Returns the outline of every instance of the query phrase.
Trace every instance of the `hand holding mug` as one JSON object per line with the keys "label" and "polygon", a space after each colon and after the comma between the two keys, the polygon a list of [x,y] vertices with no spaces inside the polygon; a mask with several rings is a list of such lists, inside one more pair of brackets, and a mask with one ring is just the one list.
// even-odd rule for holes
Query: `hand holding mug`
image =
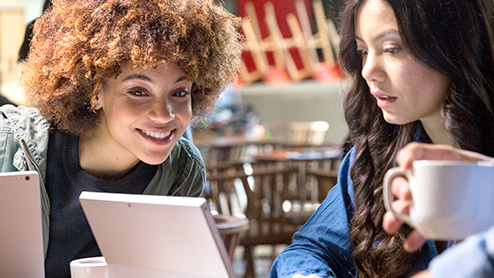
{"label": "hand holding mug", "polygon": [[[457,149],[447,146],[416,143],[411,143],[401,150],[398,154],[397,161],[402,170],[410,173],[414,162],[420,160],[446,160],[462,162],[473,162],[484,161],[492,163],[494,159],[477,153]],[[396,216],[402,214],[408,215],[412,204],[412,196],[410,188],[410,181],[404,178],[400,177],[391,181],[391,186],[385,189],[389,189],[398,199],[392,202],[392,204],[388,204],[388,209],[393,208],[396,214],[394,214],[389,211],[385,214],[383,224],[385,231],[391,234],[395,233],[407,218]],[[403,247],[408,251],[412,252],[420,248],[426,241],[424,236],[416,230],[409,235]],[[436,196],[442,200],[440,204],[447,203],[449,196]],[[442,166],[435,166],[438,167],[430,172],[434,173],[439,169],[449,168]],[[442,209],[451,209],[451,207],[444,206]],[[388,192],[388,197],[392,197],[390,192]],[[456,174],[461,178],[463,174]],[[468,183],[462,186],[467,188]],[[493,172],[488,169],[486,173]],[[430,187],[436,187],[433,183]],[[403,176],[406,176],[403,171],[402,173]],[[431,194],[425,194],[425,196],[429,196]]]}

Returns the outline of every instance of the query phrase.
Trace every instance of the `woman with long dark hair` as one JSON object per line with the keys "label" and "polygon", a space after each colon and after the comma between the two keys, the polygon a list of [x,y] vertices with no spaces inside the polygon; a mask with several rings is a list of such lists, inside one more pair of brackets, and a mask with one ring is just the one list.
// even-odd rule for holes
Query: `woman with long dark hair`
{"label": "woman with long dark hair", "polygon": [[465,1],[461,0],[354,0],[348,2],[342,17],[340,56],[342,66],[353,80],[345,98],[345,116],[350,129],[353,148],[345,158],[339,172],[338,181],[314,216],[294,236],[293,243],[276,259],[271,272],[272,277],[325,277],[405,277],[426,268],[430,260],[447,247],[450,243],[429,241],[417,252],[407,253],[402,246],[405,238],[410,231],[410,227],[402,227],[395,235],[389,235],[381,228],[385,210],[382,200],[382,183],[385,172],[396,165],[396,153],[408,143],[414,141],[437,144],[443,144],[494,156],[494,34],[494,2],[490,0]]}

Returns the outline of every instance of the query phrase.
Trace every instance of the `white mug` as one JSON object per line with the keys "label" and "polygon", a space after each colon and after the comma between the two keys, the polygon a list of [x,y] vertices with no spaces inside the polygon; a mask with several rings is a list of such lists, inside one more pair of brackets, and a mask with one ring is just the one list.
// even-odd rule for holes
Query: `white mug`
{"label": "white mug", "polygon": [[[426,238],[441,240],[460,240],[470,235],[484,231],[494,224],[494,165],[486,162],[471,163],[448,161],[435,161],[422,160],[413,162],[412,170],[405,171],[398,167],[388,170],[383,180],[383,194],[386,210],[390,211],[397,217],[416,229]],[[413,200],[410,210],[410,215],[399,214],[390,206],[394,199],[390,188],[392,180],[398,176],[404,176],[409,182]]]}
{"label": "white mug", "polygon": [[86,258],[78,259],[71,261],[70,266],[71,278],[109,278],[109,274],[106,261],[104,257],[90,257]]}

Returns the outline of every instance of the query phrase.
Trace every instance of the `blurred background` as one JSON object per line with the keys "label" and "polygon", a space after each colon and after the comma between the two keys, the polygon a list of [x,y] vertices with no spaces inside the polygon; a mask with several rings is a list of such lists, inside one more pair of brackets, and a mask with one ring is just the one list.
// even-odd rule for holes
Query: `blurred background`
{"label": "blurred background", "polygon": [[[191,123],[192,139],[204,156],[208,173],[208,181],[204,196],[209,199],[212,213],[224,222],[220,228],[224,237],[234,235],[230,248],[234,268],[239,277],[267,277],[274,257],[290,243],[292,234],[310,217],[336,181],[338,167],[347,147],[348,128],[344,120],[342,105],[343,95],[348,82],[338,63],[339,28],[339,15],[346,0],[225,0],[215,2],[242,18],[241,31],[243,35],[242,67],[238,73],[238,81],[227,87],[218,101],[215,112],[205,120]],[[2,103],[7,101],[20,105],[29,105],[22,89],[18,87],[19,63],[29,46],[29,24],[42,14],[46,0],[0,0],[0,94]],[[228,215],[245,221],[228,223]]]}
{"label": "blurred background", "polygon": [[[344,0],[227,0],[216,2],[233,13],[243,18],[241,31],[244,35],[243,65],[239,75],[238,82],[227,89],[229,96],[223,97],[219,105],[221,114],[210,119],[216,122],[213,127],[218,132],[231,132],[229,125],[221,129],[221,121],[245,117],[242,113],[249,113],[258,117],[258,121],[266,127],[283,124],[295,121],[310,121],[323,120],[328,122],[330,127],[324,138],[324,142],[343,143],[347,136],[347,129],[343,117],[341,104],[345,81],[337,63],[338,39],[337,29],[339,24],[338,15],[344,5]],[[45,0],[0,0],[0,93],[16,104],[28,104],[24,94],[18,86],[19,67],[18,62],[20,48],[25,38],[26,26],[42,13]],[[238,121],[234,123],[233,131],[243,128]],[[196,131],[205,127],[204,122],[193,129]]]}

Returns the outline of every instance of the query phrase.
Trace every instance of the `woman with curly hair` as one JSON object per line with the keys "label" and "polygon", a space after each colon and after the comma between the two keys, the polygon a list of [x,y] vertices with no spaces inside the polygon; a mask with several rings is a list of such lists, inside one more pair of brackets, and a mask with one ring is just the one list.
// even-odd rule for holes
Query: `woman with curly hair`
{"label": "woman with curly hair", "polygon": [[398,151],[412,141],[446,145],[494,156],[494,2],[490,0],[349,0],[342,16],[340,55],[342,65],[353,81],[345,97],[345,116],[350,128],[353,147],[344,159],[339,171],[338,182],[313,216],[294,236],[292,244],[278,256],[271,270],[271,277],[405,277],[427,268],[429,261],[448,246],[449,242],[428,241],[417,252],[409,253],[402,246],[411,229],[404,226],[393,235],[387,235],[382,226],[385,210],[382,198],[382,181],[387,170],[396,166],[396,156]]}
{"label": "woman with curly hair", "polygon": [[101,255],[77,198],[83,190],[143,194],[186,196],[200,196],[205,180],[205,166],[198,149],[186,140],[181,138],[193,116],[198,117],[212,110],[221,90],[233,80],[240,63],[240,42],[237,30],[239,20],[209,0],[53,0],[53,6],[36,21],[30,53],[22,66],[21,83],[37,108],[5,106],[0,108],[0,138],[3,148],[0,154],[2,172],[33,170],[39,172],[41,185],[43,230],[45,254],[46,277],[70,277],[69,262],[77,258]]}

